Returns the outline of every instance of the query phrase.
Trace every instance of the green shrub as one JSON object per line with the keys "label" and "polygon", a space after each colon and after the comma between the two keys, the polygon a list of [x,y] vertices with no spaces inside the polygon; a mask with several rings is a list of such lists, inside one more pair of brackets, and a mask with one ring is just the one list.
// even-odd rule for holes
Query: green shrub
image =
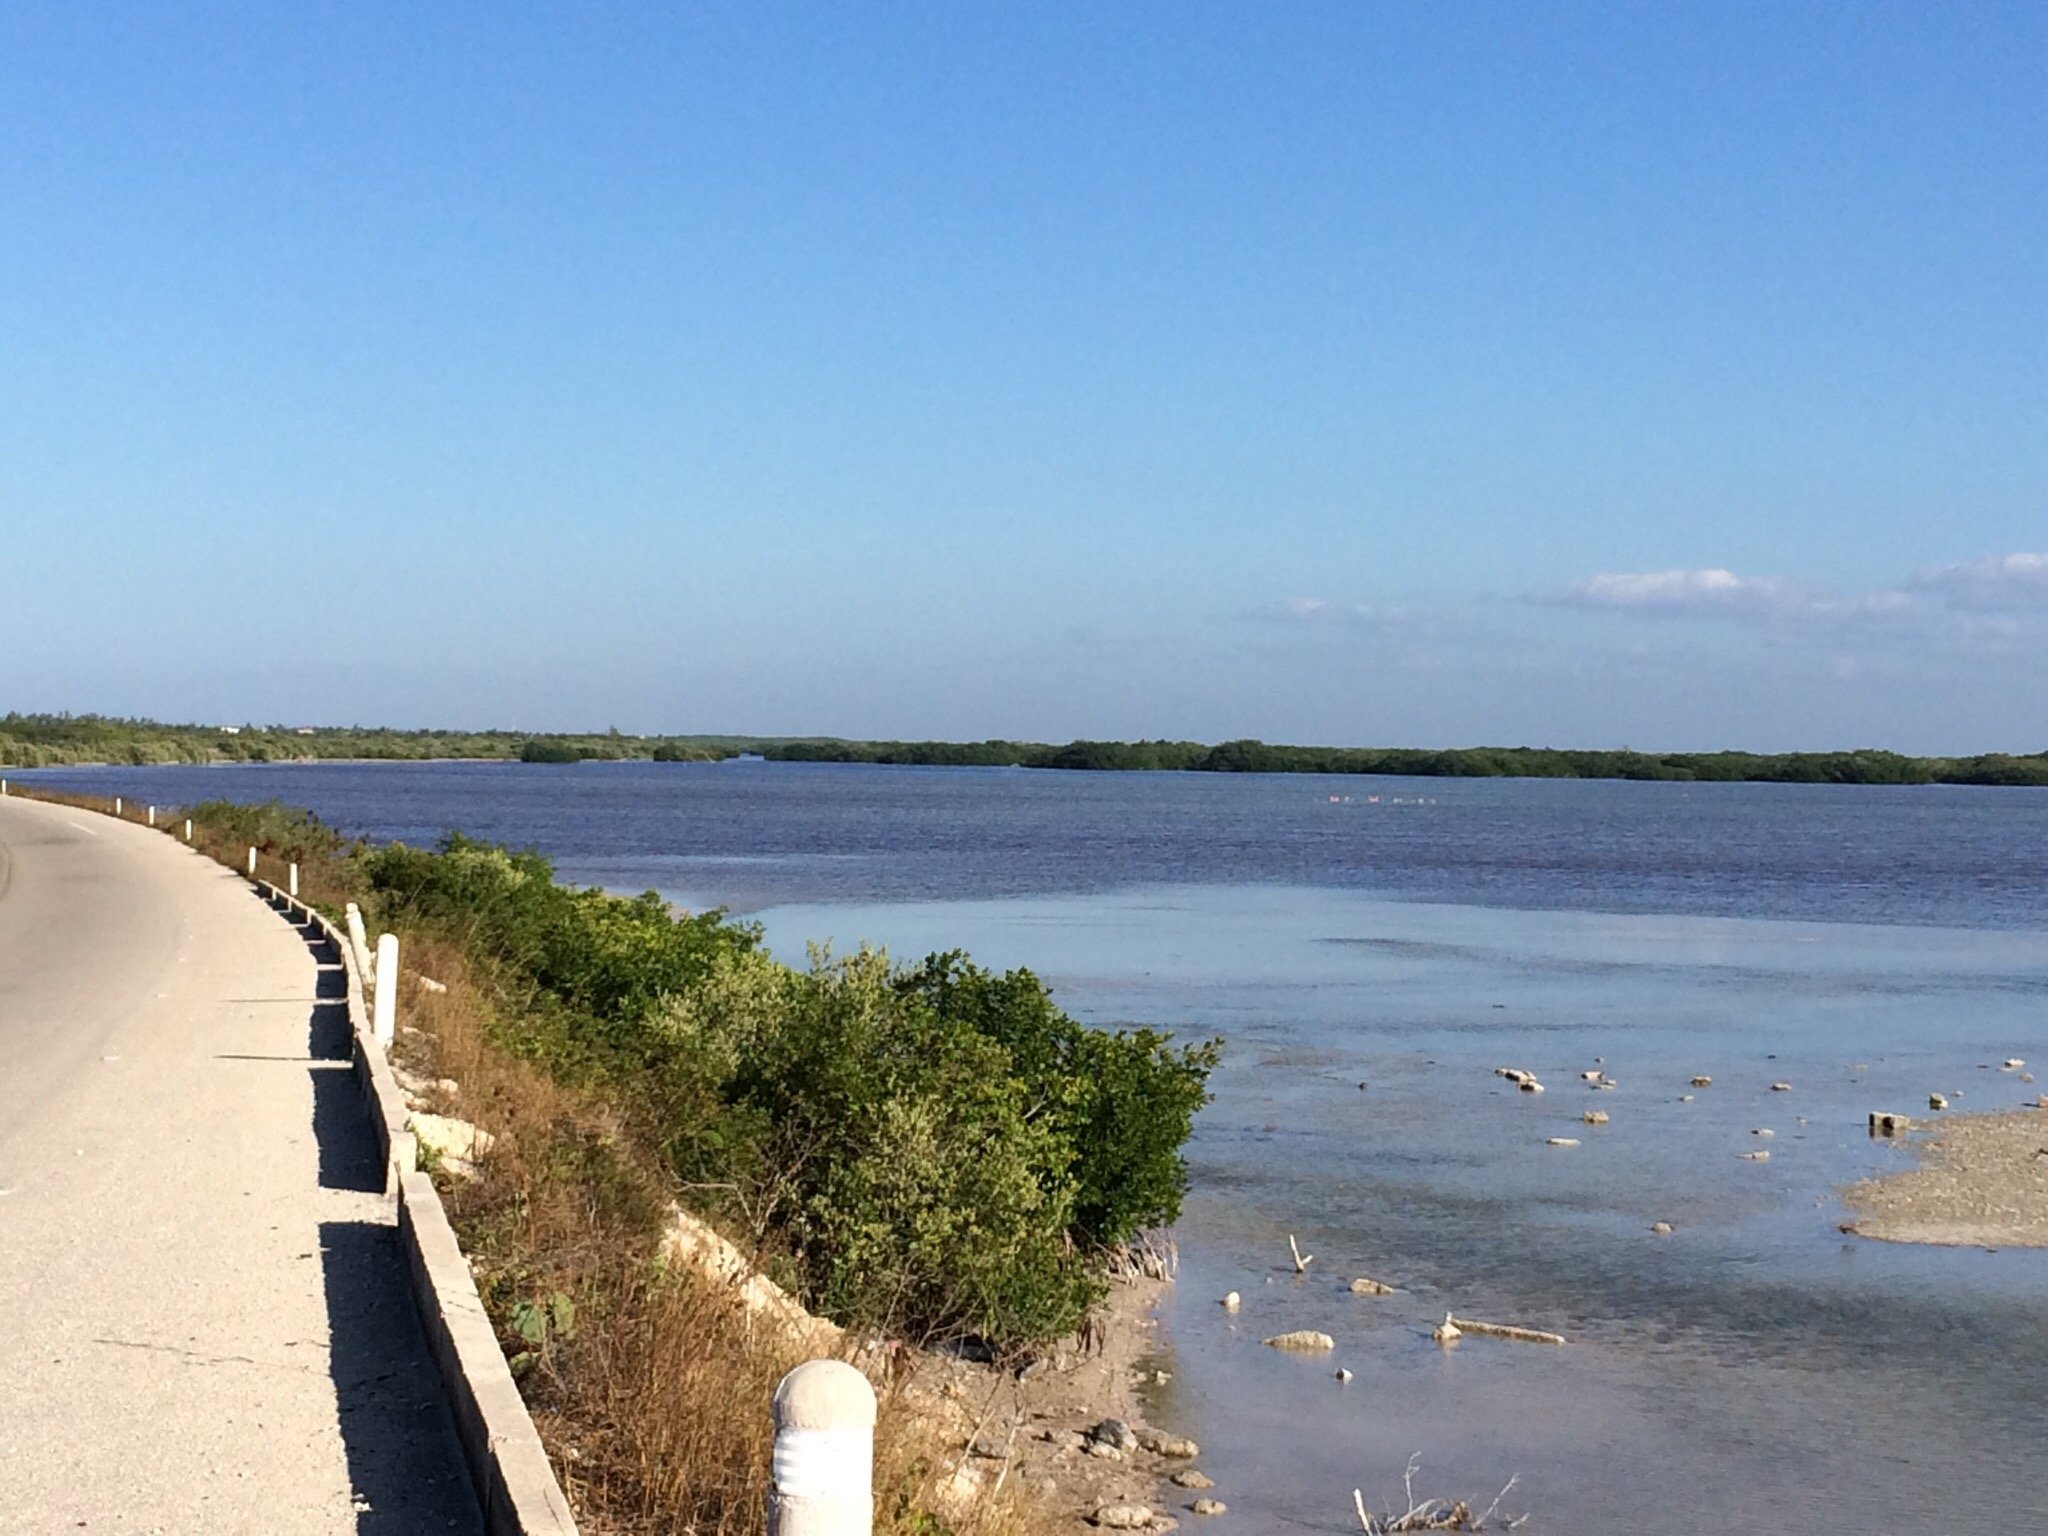
{"label": "green shrub", "polygon": [[567,764],[580,762],[593,753],[580,746],[556,739],[527,740],[520,745],[517,755],[520,762],[535,764]]}
{"label": "green shrub", "polygon": [[1186,1177],[1180,1153],[1217,1056],[1213,1046],[1176,1048],[1157,1030],[1105,1034],[1070,1019],[1029,971],[992,974],[951,953],[900,972],[874,951],[791,969],[762,952],[758,930],[714,914],[677,915],[654,894],[629,899],[555,885],[546,859],[450,836],[436,853],[394,845],[361,856],[380,914],[455,936],[506,995],[501,1042],[566,1077],[603,1083],[700,1203],[787,1252],[806,1298],[836,1318],[928,1337],[973,1335],[1004,1347],[1071,1331],[1100,1292],[1099,1252],[1177,1214]]}
{"label": "green shrub", "polygon": [[234,844],[256,846],[261,852],[287,860],[310,864],[316,859],[335,855],[344,845],[344,839],[308,811],[274,800],[254,805],[220,801],[206,801],[186,809],[185,815],[229,838]]}

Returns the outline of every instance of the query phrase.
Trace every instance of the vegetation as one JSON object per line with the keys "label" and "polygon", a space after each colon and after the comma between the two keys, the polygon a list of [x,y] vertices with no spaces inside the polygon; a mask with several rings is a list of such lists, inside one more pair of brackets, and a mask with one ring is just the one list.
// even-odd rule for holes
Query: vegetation
{"label": "vegetation", "polygon": [[1517,747],[1444,749],[1303,747],[1242,740],[1212,746],[1163,740],[1132,742],[1076,741],[1061,747],[999,741],[969,744],[822,741],[764,744],[762,754],[773,760],[978,765],[994,764],[1047,769],[1289,773],[1447,777],[1519,777],[1876,784],[2048,785],[2048,752],[2024,756],[1910,757],[1878,749],[1776,754],[1733,752],[1661,754]]}
{"label": "vegetation", "polygon": [[763,953],[757,930],[714,914],[676,915],[653,893],[630,899],[556,885],[545,859],[451,836],[437,852],[393,846],[357,854],[367,899],[383,921],[455,941],[510,1005],[500,1017],[499,1042],[566,1084],[603,1087],[682,1187],[709,1193],[695,1203],[758,1246],[780,1251],[798,1291],[830,1316],[920,1338],[976,1338],[1007,1349],[1072,1331],[1099,1294],[1101,1259],[1116,1246],[1177,1215],[1185,1175],[1180,1153],[1215,1057],[1214,1046],[1177,1048],[1158,1032],[1086,1030],[1061,1011],[1028,970],[994,976],[954,953],[902,970],[870,950],[789,968]]}
{"label": "vegetation", "polygon": [[[178,725],[87,715],[30,715],[0,714],[0,765],[30,768],[86,764],[150,765],[329,760],[451,760],[460,759],[557,761],[650,759],[671,762],[714,760],[735,755],[744,743],[724,737],[631,737],[618,732],[540,735],[512,732],[407,731],[378,728],[240,724]],[[530,749],[550,755],[529,757]]]}
{"label": "vegetation", "polygon": [[491,759],[543,764],[597,760],[708,761],[754,752],[776,761],[1121,771],[1257,772],[1444,777],[1539,777],[1731,782],[2048,786],[2048,754],[1912,757],[1877,749],[1771,754],[1737,752],[1659,753],[1508,747],[1442,749],[1286,746],[1245,739],[1212,745],[1183,741],[1075,741],[1060,746],[998,739],[967,743],[689,736],[649,737],[603,734],[474,733],[314,727],[166,725],[96,716],[0,715],[0,765],[26,767],[95,763],[140,764],[337,759]]}

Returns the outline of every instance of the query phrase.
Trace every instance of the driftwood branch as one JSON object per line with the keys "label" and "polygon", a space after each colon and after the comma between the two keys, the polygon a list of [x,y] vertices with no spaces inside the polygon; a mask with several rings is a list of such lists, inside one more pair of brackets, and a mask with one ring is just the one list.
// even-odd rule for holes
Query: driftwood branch
{"label": "driftwood branch", "polygon": [[1448,1314],[1446,1320],[1457,1332],[1496,1337],[1536,1344],[1563,1345],[1568,1341],[1560,1334],[1517,1326],[1454,1318]]}

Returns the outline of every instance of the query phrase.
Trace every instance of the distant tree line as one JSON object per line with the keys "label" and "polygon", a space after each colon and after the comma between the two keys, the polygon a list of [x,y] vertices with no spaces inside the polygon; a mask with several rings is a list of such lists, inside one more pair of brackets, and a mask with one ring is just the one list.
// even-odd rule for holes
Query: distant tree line
{"label": "distant tree line", "polygon": [[754,752],[774,761],[1031,768],[1061,770],[1298,773],[1435,777],[1532,777],[1727,782],[2048,786],[2048,754],[1914,757],[1876,749],[1768,754],[1738,752],[1656,753],[1505,747],[1438,749],[1288,746],[1243,739],[1211,745],[1183,740],[1077,741],[1056,745],[997,739],[976,742],[812,740],[726,736],[632,736],[624,734],[413,731],[350,727],[172,725],[96,716],[0,715],[0,766],[27,767],[106,763],[141,764],[357,759],[388,760],[486,759],[545,764],[630,760],[701,763]]}
{"label": "distant tree line", "polygon": [[1436,777],[1516,777],[1864,784],[1951,784],[2048,786],[2048,752],[2024,756],[1993,754],[1955,758],[1911,757],[1879,749],[1771,754],[1732,752],[1662,754],[1518,747],[1444,749],[1303,747],[1240,739],[1212,746],[1182,741],[1113,742],[1081,740],[1058,746],[995,740],[963,744],[939,742],[855,742],[833,740],[781,743],[760,749],[771,760],[1016,767],[1075,770],[1294,773]]}

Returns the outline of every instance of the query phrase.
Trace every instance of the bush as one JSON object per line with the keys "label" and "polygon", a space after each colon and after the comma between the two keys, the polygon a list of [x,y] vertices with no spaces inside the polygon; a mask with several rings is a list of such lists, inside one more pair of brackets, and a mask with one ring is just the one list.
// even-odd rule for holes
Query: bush
{"label": "bush", "polygon": [[305,864],[336,854],[344,845],[344,839],[308,811],[274,800],[254,805],[220,801],[206,801],[189,808],[184,814],[238,846],[256,846],[262,853]]}
{"label": "bush", "polygon": [[633,899],[556,886],[546,859],[450,836],[437,853],[394,846],[363,855],[362,868],[388,919],[423,924],[459,940],[504,996],[501,1042],[566,1080],[603,1085],[684,1187],[725,1192],[720,1214],[786,1253],[806,1299],[836,1318],[928,1338],[974,1336],[1003,1347],[1056,1336],[1077,1326],[1100,1291],[1099,1252],[1177,1214],[1186,1176],[1180,1153],[1217,1056],[1213,1046],[1177,1049],[1157,1030],[1106,1034],[1068,1018],[1029,971],[992,974],[951,953],[899,972],[874,951],[791,969],[761,952],[758,930],[713,914],[676,915],[653,893]]}
{"label": "bush", "polygon": [[521,744],[518,750],[518,760],[524,763],[543,764],[567,764],[580,762],[591,754],[579,746],[559,740],[530,740]]}

